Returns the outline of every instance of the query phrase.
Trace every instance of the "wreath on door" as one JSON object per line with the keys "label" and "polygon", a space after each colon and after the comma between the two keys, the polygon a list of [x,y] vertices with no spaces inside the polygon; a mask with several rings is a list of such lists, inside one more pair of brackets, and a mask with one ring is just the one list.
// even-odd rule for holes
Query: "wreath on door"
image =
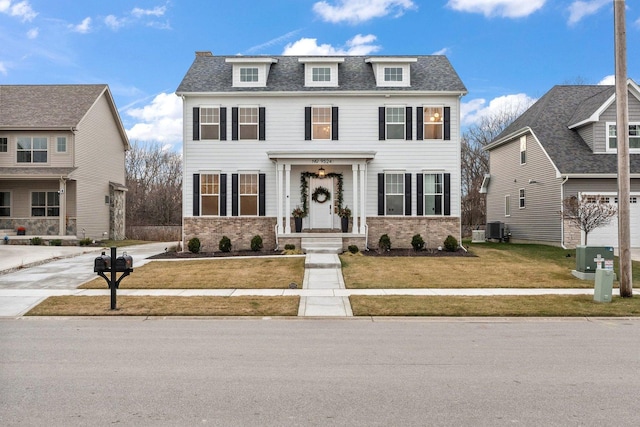
{"label": "wreath on door", "polygon": [[320,186],[316,188],[312,194],[312,199],[314,202],[321,203],[321,204],[326,202],[326,201],[330,200],[331,196],[330,190],[325,187],[321,186]]}

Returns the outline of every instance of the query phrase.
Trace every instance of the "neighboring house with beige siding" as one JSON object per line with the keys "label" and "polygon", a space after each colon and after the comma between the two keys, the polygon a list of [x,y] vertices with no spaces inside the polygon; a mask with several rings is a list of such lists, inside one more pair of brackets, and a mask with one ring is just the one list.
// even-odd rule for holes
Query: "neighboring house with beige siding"
{"label": "neighboring house with beige siding", "polygon": [[[561,216],[563,198],[584,195],[600,198],[601,202],[617,204],[617,156],[615,86],[566,85],[554,87],[509,126],[485,148],[490,154],[490,172],[485,178],[481,191],[487,193],[487,222],[503,222],[514,241],[539,242],[569,247],[584,243],[584,235]],[[640,90],[636,83],[629,79],[629,130],[631,185],[631,246],[640,248]],[[609,224],[593,231],[588,236],[588,245],[617,246],[617,218]]]}
{"label": "neighboring house with beige siding", "polygon": [[[460,98],[468,91],[445,56],[215,56],[208,52],[197,52],[195,59],[176,92],[184,101],[184,129],[183,230],[185,242],[197,236],[206,251],[218,250],[218,242],[224,234],[231,239],[234,249],[248,249],[253,235],[261,235],[265,248],[273,249],[293,242],[299,249],[302,237],[321,236],[341,239],[344,248],[350,245],[377,247],[380,235],[389,234],[393,247],[410,247],[413,234],[421,234],[429,248],[441,246],[448,234],[460,239]],[[297,233],[292,213],[296,207],[305,212],[301,233]],[[341,209],[351,209],[347,232],[342,232]]]}
{"label": "neighboring house with beige siding", "polygon": [[108,85],[0,85],[0,233],[15,234],[19,227],[25,227],[27,236],[37,236],[50,239],[56,236],[67,238],[120,239],[125,238],[125,155],[130,145]]}

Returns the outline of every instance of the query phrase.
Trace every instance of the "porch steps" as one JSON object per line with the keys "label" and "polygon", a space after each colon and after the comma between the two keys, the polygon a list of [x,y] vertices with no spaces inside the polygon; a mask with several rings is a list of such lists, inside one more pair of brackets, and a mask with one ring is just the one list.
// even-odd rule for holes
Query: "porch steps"
{"label": "porch steps", "polygon": [[316,237],[305,237],[301,238],[301,248],[305,253],[324,254],[339,254],[343,252],[343,244],[342,237],[324,237],[318,236]]}

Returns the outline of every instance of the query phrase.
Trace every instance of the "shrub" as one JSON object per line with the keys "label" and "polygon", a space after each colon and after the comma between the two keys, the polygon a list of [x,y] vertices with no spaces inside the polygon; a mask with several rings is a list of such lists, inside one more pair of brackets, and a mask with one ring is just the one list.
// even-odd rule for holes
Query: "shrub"
{"label": "shrub", "polygon": [[38,237],[34,237],[30,239],[30,244],[33,245],[42,245],[43,241],[42,238]]}
{"label": "shrub", "polygon": [[285,244],[284,249],[290,251],[295,250],[296,248],[294,244]]}
{"label": "shrub", "polygon": [[188,242],[188,247],[189,251],[196,254],[200,252],[201,244],[200,239],[196,237],[192,237]]}
{"label": "shrub", "polygon": [[348,247],[348,251],[353,254],[355,254],[359,252],[359,249],[357,245],[349,245]]}
{"label": "shrub", "polygon": [[458,243],[457,239],[450,235],[448,235],[444,242],[445,251],[454,252],[458,249]]}
{"label": "shrub", "polygon": [[424,249],[425,243],[424,239],[422,238],[420,234],[417,234],[412,237],[411,245],[415,251],[420,251]]}
{"label": "shrub", "polygon": [[92,244],[92,239],[90,238],[84,238],[80,240],[79,243],[80,246],[88,246]]}
{"label": "shrub", "polygon": [[62,240],[60,239],[53,239],[49,241],[49,245],[52,246],[61,246],[62,244]]}
{"label": "shrub", "polygon": [[252,238],[251,243],[251,250],[256,252],[261,250],[263,247],[263,241],[260,235],[257,235]]}
{"label": "shrub", "polygon": [[391,241],[388,235],[384,234],[380,237],[378,245],[380,250],[383,251],[389,251],[391,248]]}
{"label": "shrub", "polygon": [[232,248],[231,240],[226,236],[223,236],[220,241],[219,244],[219,250],[223,252],[230,252]]}

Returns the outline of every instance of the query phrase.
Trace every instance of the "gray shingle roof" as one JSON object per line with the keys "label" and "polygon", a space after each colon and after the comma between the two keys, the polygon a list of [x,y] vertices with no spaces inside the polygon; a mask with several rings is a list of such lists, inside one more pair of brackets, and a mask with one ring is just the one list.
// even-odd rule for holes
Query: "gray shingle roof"
{"label": "gray shingle roof", "polygon": [[300,63],[297,56],[261,56],[256,58],[274,58],[279,61],[271,66],[266,87],[232,87],[232,64],[225,62],[226,58],[239,58],[235,56],[197,56],[177,89],[176,93],[237,92],[281,92],[298,91],[305,92],[342,91],[428,91],[467,92],[463,83],[445,56],[414,56],[410,55],[406,57],[417,58],[417,62],[410,64],[411,80],[411,87],[377,87],[371,65],[364,61],[368,58],[377,58],[370,56],[344,56],[344,62],[338,65],[339,88],[304,87],[304,64]]}
{"label": "gray shingle roof", "polygon": [[0,128],[69,128],[77,126],[81,120],[96,100],[108,88],[104,83],[95,85],[0,85]]}
{"label": "gray shingle roof", "polygon": [[[562,174],[615,174],[617,170],[617,153],[602,153],[594,154],[588,145],[580,136],[576,130],[570,130],[569,126],[580,122],[590,117],[615,91],[614,86],[594,85],[573,85],[569,86],[555,86],[503,131],[493,142],[497,142],[528,127],[532,129],[534,133],[556,166]],[[640,173],[640,154],[630,154],[630,167],[632,173]]]}

